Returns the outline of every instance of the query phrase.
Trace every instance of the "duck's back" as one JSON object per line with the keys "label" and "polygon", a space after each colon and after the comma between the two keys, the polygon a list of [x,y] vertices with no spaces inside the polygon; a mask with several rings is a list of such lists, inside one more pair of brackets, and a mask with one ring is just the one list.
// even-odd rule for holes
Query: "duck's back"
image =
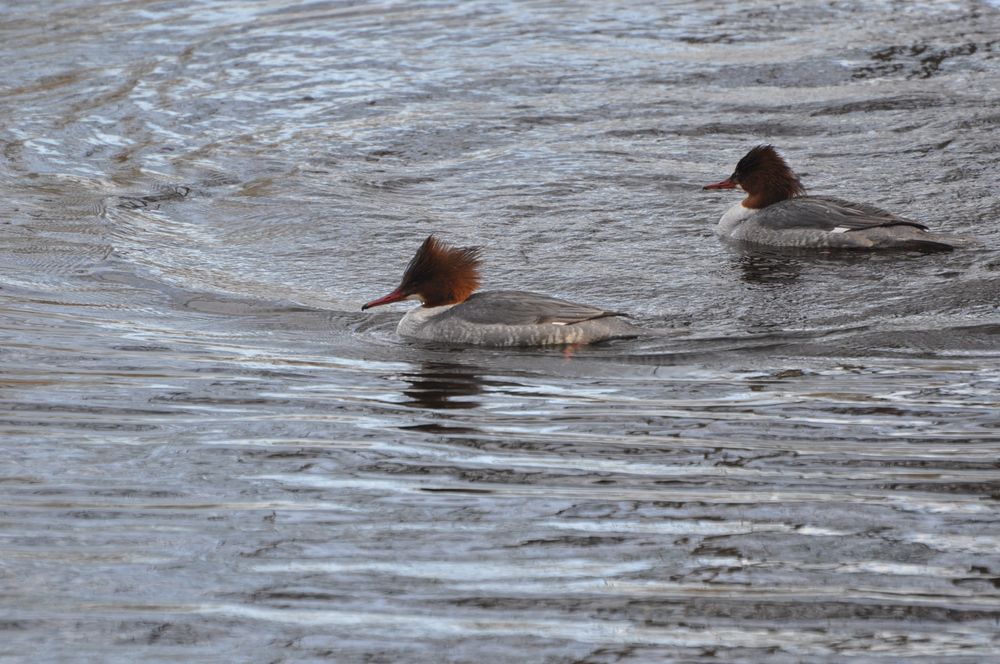
{"label": "duck's back", "polygon": [[872,205],[847,201],[839,198],[819,196],[800,196],[772,204],[759,211],[755,217],[758,225],[769,230],[794,232],[801,230],[818,230],[841,233],[878,227],[901,226],[909,226],[926,231],[927,227],[919,222],[896,215]]}
{"label": "duck's back", "polygon": [[398,334],[421,339],[492,346],[531,346],[591,343],[613,338],[635,337],[640,329],[617,317],[622,314],[545,295],[520,291],[487,291],[474,294],[460,304],[432,308],[418,307],[408,312],[399,325]]}
{"label": "duck's back", "polygon": [[734,240],[776,246],[812,248],[856,248],[860,249],[893,248],[927,251],[952,249],[958,239],[928,233],[926,226],[917,221],[896,215],[873,205],[852,202],[833,197],[817,196],[797,196],[746,214],[740,223],[734,226],[727,237]]}

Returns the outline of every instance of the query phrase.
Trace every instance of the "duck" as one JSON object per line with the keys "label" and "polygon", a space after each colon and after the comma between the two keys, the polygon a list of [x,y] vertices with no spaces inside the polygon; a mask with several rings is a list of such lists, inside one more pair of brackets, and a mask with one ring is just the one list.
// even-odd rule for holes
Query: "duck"
{"label": "duck", "polygon": [[776,247],[813,249],[900,250],[927,252],[948,251],[971,244],[970,239],[931,232],[928,226],[918,221],[892,213],[869,203],[857,203],[833,197],[807,195],[799,179],[773,145],[761,144],[752,148],[739,160],[733,173],[723,181],[703,186],[705,190],[742,189],[747,195],[743,200],[726,211],[718,222],[716,234],[725,240]]}
{"label": "duck", "polygon": [[480,285],[481,247],[453,247],[439,240],[432,234],[424,240],[405,269],[399,286],[387,295],[363,304],[362,310],[408,300],[419,301],[419,306],[409,309],[397,325],[397,335],[411,339],[494,347],[518,347],[591,344],[612,339],[631,338],[641,335],[642,329],[623,319],[625,313],[573,302],[542,294],[514,290],[476,291]]}

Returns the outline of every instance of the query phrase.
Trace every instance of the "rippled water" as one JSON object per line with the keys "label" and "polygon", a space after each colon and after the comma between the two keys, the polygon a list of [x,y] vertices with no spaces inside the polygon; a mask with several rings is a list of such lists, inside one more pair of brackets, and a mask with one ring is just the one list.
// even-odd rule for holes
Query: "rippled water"
{"label": "rippled water", "polygon": [[[811,662],[874,658],[977,662],[1000,657],[1000,200],[996,195],[1000,125],[1000,7],[979,2],[613,3],[66,1],[49,6],[8,2],[0,15],[0,294],[3,376],[0,380],[0,659],[40,661],[630,662],[680,660]],[[486,247],[486,287],[529,289],[625,310],[662,335],[574,350],[498,351],[407,343],[393,334],[403,307],[361,313],[360,304],[393,288],[407,259],[427,233]],[[981,242],[976,249],[936,255],[804,256],[735,250],[718,244],[711,227],[734,197],[699,189],[727,175],[749,145],[778,144],[812,192],[870,201]]]}

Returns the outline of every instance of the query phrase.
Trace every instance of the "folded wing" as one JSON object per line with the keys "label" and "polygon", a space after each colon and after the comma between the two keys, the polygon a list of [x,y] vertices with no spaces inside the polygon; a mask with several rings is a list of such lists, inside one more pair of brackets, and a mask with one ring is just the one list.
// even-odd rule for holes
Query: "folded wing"
{"label": "folded wing", "polygon": [[851,202],[832,197],[802,196],[776,203],[765,208],[766,214],[762,215],[760,222],[763,227],[774,230],[813,229],[834,232],[846,232],[880,227],[904,225],[927,231],[927,226],[913,220],[898,216],[872,205]]}
{"label": "folded wing", "polygon": [[474,294],[462,303],[449,310],[442,317],[452,317],[474,324],[534,325],[543,324],[568,325],[585,321],[624,314],[595,307],[575,303],[549,296],[534,293],[517,291],[487,291]]}

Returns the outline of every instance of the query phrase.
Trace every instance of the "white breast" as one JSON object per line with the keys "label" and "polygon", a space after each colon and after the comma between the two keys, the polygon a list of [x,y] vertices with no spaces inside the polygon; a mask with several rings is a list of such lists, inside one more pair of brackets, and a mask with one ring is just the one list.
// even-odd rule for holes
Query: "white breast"
{"label": "white breast", "polygon": [[742,222],[758,211],[756,209],[744,207],[741,202],[727,210],[720,220],[716,228],[716,232],[717,236],[724,238],[732,235]]}
{"label": "white breast", "polygon": [[455,305],[451,304],[437,307],[429,307],[419,306],[408,310],[399,323],[397,327],[397,333],[402,336],[421,337],[420,331],[428,322],[433,317],[446,311]]}

